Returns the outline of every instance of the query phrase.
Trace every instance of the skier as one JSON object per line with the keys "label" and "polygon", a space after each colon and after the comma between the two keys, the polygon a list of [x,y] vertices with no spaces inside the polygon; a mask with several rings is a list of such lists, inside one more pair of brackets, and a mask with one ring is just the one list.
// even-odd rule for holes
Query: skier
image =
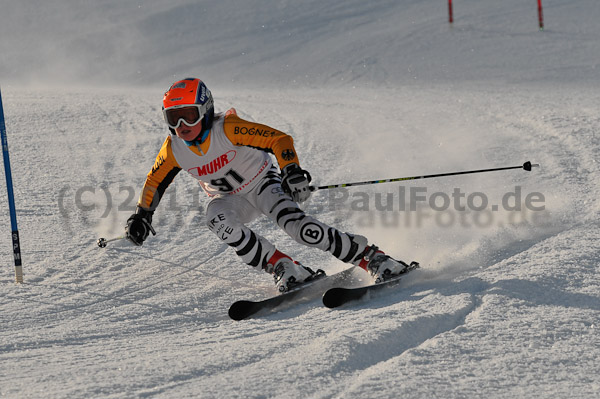
{"label": "skier", "polygon": [[[232,247],[246,264],[260,268],[273,275],[279,291],[283,292],[315,276],[315,272],[275,248],[273,244],[244,225],[261,215],[265,215],[299,243],[326,251],[342,261],[358,266],[367,271],[379,282],[404,271],[407,265],[388,256],[375,245],[368,245],[368,238],[339,231],[306,214],[298,205],[310,197],[310,174],[301,168],[292,138],[287,134],[265,125],[240,119],[233,108],[223,114],[214,112],[213,96],[204,83],[198,78],[187,78],[174,83],[165,94],[163,100],[163,115],[171,133],[164,142],[152,169],[148,174],[134,214],[127,220],[126,237],[136,245],[142,245],[150,232],[156,234],[152,226],[152,216],[166,189],[180,171],[184,170],[194,176],[211,199],[206,210],[207,226],[218,238]],[[274,154],[281,172],[274,165],[269,153]]]}

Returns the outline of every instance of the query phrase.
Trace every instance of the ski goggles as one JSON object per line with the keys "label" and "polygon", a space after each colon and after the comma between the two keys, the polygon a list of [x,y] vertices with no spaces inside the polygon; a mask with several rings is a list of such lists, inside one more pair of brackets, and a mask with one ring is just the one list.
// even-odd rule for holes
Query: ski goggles
{"label": "ski goggles", "polygon": [[203,117],[207,113],[209,106],[208,102],[204,104],[182,105],[173,107],[163,110],[163,116],[168,126],[173,129],[178,128],[182,122],[191,127],[195,126],[202,121]]}

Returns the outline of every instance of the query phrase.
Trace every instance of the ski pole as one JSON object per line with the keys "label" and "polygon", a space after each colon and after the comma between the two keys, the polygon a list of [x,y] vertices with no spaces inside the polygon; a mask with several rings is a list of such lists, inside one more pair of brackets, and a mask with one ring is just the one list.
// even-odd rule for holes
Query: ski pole
{"label": "ski pole", "polygon": [[15,269],[15,273],[16,283],[23,283],[22,261],[21,254],[21,249],[17,224],[17,219],[12,178],[12,174],[10,164],[8,145],[3,107],[1,93],[0,94],[0,136],[2,144],[2,149],[6,182],[8,197],[11,226],[11,231]]}
{"label": "ski pole", "polygon": [[109,239],[101,238],[98,239],[97,242],[98,247],[102,248],[106,247],[107,243],[119,240],[126,238],[124,234],[123,236],[121,236]]}
{"label": "ski pole", "polygon": [[531,171],[532,167],[539,167],[539,164],[532,164],[529,160],[522,165],[518,166],[505,167],[486,169],[474,170],[458,172],[454,172],[417,176],[393,178],[394,179],[376,180],[331,185],[317,186],[310,186],[311,191],[355,186],[404,181],[431,178],[451,176],[468,174],[488,172],[515,169],[523,169],[527,171]]}

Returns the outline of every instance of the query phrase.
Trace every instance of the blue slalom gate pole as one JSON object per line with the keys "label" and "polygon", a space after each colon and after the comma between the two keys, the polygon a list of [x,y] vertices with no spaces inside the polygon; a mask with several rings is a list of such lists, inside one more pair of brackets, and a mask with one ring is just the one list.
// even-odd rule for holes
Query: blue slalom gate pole
{"label": "blue slalom gate pole", "polygon": [[22,283],[23,281],[22,267],[20,245],[15,206],[11,171],[7,137],[3,107],[2,103],[1,90],[0,93],[0,133],[2,144],[2,149],[8,197],[11,223],[12,239],[15,268],[16,283]]}

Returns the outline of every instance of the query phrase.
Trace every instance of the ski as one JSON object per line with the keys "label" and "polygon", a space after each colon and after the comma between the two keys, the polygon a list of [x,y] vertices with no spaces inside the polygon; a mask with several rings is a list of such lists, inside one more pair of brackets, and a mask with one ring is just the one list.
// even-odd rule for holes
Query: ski
{"label": "ski", "polygon": [[371,284],[366,286],[356,287],[337,287],[328,289],[324,294],[322,300],[325,307],[332,308],[338,307],[348,302],[360,299],[366,296],[367,294],[378,291],[382,289],[395,286],[401,281],[405,274],[419,267],[418,262],[412,262],[403,273],[393,277],[383,282]]}
{"label": "ski", "polygon": [[349,284],[353,279],[353,267],[340,272],[329,276],[323,274],[287,292],[270,297],[259,301],[243,300],[237,301],[230,306],[228,313],[230,318],[234,320],[242,320],[254,315],[264,314],[270,311],[281,310],[285,305],[289,305],[307,302],[316,298],[322,295],[324,291],[331,287],[341,284]]}

